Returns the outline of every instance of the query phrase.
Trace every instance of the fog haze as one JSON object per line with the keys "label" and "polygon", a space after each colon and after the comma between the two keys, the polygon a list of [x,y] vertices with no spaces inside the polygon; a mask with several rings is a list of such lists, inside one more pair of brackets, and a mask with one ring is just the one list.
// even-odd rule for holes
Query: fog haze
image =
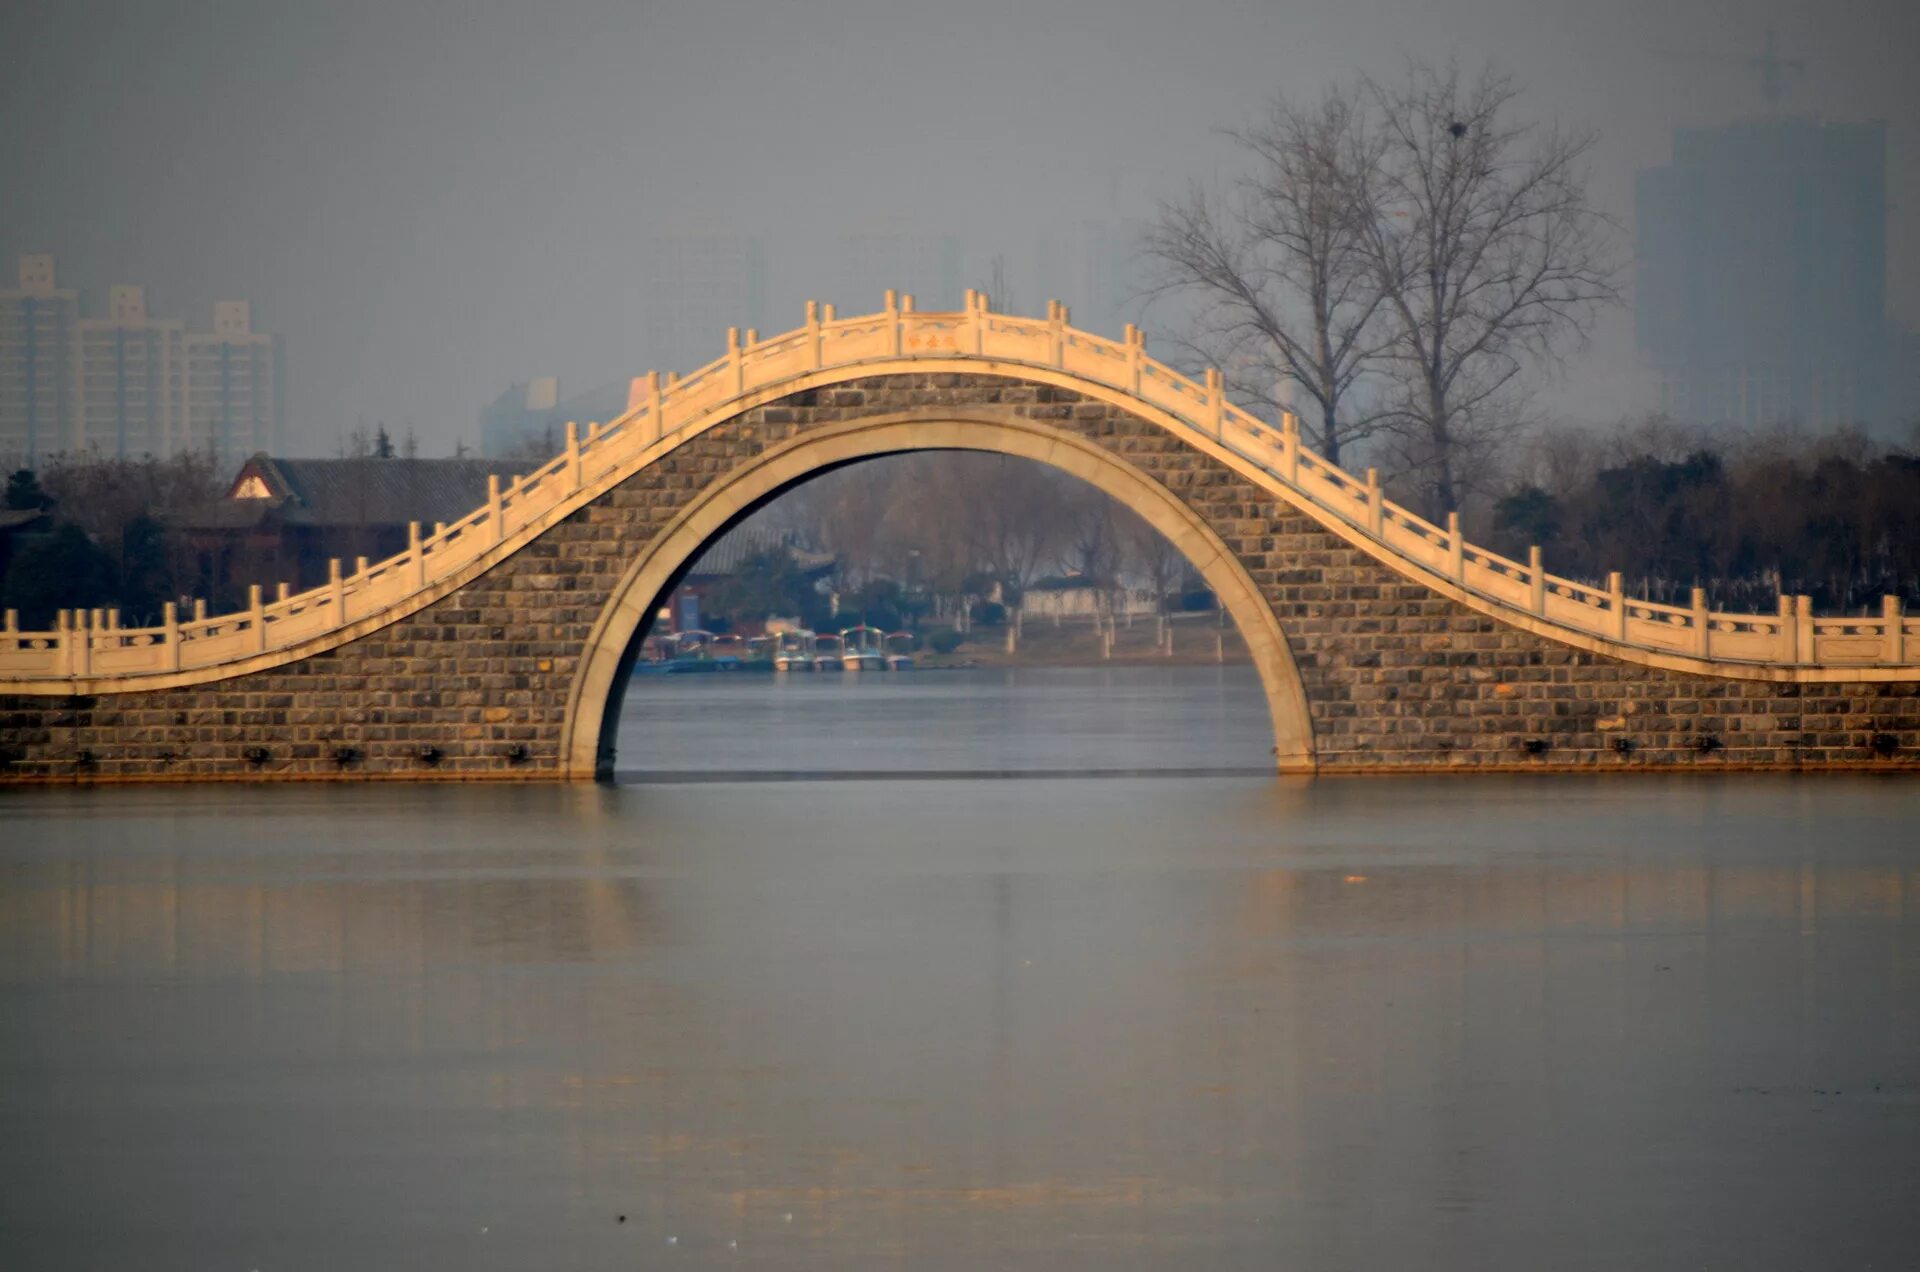
{"label": "fog haze", "polygon": [[[1043,232],[1151,216],[1156,201],[1233,163],[1217,129],[1247,117],[1277,87],[1308,94],[1355,71],[1391,76],[1404,57],[1490,59],[1516,76],[1531,115],[1599,129],[1593,192],[1623,225],[1622,256],[1630,254],[1633,171],[1667,161],[1673,127],[1719,124],[1763,111],[1753,58],[1771,28],[1785,57],[1805,60],[1785,109],[1835,120],[1888,120],[1890,316],[1920,327],[1920,134],[1912,56],[1920,46],[1920,7],[1884,0],[1835,4],[1537,0],[1044,3],[839,0],[816,4],[10,4],[0,18],[13,67],[0,85],[0,256],[54,252],[65,285],[147,284],[152,308],[201,322],[215,298],[251,299],[256,326],[287,338],[289,451],[325,455],[362,419],[416,430],[425,455],[473,438],[476,411],[514,380],[557,374],[569,393],[641,372],[657,362],[635,324],[650,237],[718,232],[759,237],[766,247],[768,329],[791,327],[809,294],[877,308],[879,296],[834,298],[850,235],[903,232],[957,235],[975,262],[1004,251],[1021,309],[1045,303],[1020,274]],[[1643,407],[1627,309],[1613,313],[1549,398],[1562,414],[1602,420]],[[725,333],[717,328],[696,343],[717,354]]]}

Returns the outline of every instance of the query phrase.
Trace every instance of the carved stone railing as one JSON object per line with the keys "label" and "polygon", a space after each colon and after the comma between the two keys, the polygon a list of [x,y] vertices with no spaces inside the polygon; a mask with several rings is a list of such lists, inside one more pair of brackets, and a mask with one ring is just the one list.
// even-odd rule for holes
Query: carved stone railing
{"label": "carved stone railing", "polygon": [[398,616],[465,569],[509,553],[546,526],[563,505],[577,506],[740,409],[740,402],[840,367],[877,375],[925,360],[974,360],[993,367],[1043,369],[1114,390],[1170,416],[1188,439],[1238,458],[1257,480],[1328,527],[1411,577],[1450,587],[1484,611],[1555,637],[1639,661],[1678,658],[1709,673],[1746,677],[1776,669],[1805,669],[1814,679],[1920,678],[1920,621],[1903,616],[1898,598],[1889,596],[1877,617],[1815,617],[1808,596],[1781,597],[1777,614],[1713,612],[1697,588],[1691,606],[1679,607],[1628,597],[1616,572],[1603,589],[1545,572],[1536,547],[1524,564],[1464,541],[1456,514],[1441,528],[1385,498],[1375,471],[1357,478],[1304,447],[1290,413],[1276,430],[1228,402],[1217,370],[1198,383],[1146,355],[1143,335],[1130,325],[1119,342],[1074,329],[1057,301],[1043,320],[995,313],[972,291],[960,312],[920,312],[889,292],[881,313],[845,319],[809,302],[803,327],[768,340],[730,330],[724,356],[684,377],[651,373],[632,382],[627,412],[607,424],[568,425],[565,448],[550,461],[507,484],[491,477],[486,502],[458,521],[426,530],[414,522],[407,550],[381,561],[332,562],[327,584],[292,595],[283,583],[270,601],[254,586],[246,610],[209,617],[200,603],[187,620],[169,603],[161,626],[127,629],[112,610],[62,612],[53,631],[20,631],[11,610],[0,625],[0,690],[61,693],[63,682],[136,689],[146,680],[236,666]]}

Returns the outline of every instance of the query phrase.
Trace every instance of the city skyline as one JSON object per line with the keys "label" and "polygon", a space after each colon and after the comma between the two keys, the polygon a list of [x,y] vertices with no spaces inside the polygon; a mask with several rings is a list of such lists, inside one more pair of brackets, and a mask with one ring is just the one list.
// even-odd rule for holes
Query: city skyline
{"label": "city skyline", "polygon": [[0,457],[32,463],[49,454],[91,452],[119,459],[209,450],[228,458],[284,444],[285,349],[277,335],[254,330],[249,300],[214,300],[207,329],[199,329],[183,319],[151,317],[144,285],[117,283],[107,286],[104,305],[80,288],[62,286],[55,257],[42,253],[18,258],[16,285],[0,289]]}
{"label": "city skyline", "polygon": [[[1519,77],[1528,118],[1597,128],[1595,197],[1622,222],[1621,256],[1631,257],[1633,174],[1668,162],[1675,129],[1716,126],[1769,111],[1754,61],[1763,22],[1804,72],[1787,80],[1784,114],[1888,122],[1888,314],[1901,329],[1920,327],[1920,247],[1910,209],[1920,204],[1912,90],[1895,56],[1920,19],[1889,4],[1857,4],[1818,18],[1803,4],[1638,6],[1623,14],[1482,0],[1437,16],[1407,5],[1363,21],[1321,4],[1263,16],[1220,5],[1175,17],[1145,5],[1110,12],[1069,4],[1034,13],[987,6],[970,20],[896,16],[886,7],[844,2],[831,11],[846,35],[798,66],[778,56],[799,38],[801,18],[749,9],[750,21],[584,4],[552,23],[485,14],[451,35],[415,10],[361,25],[351,11],[239,17],[215,35],[131,7],[21,8],[0,19],[0,32],[39,52],[0,96],[11,122],[0,143],[9,171],[38,173],[0,215],[0,256],[51,249],[86,290],[139,276],[176,311],[210,303],[217,279],[251,298],[298,354],[288,407],[295,451],[328,454],[359,420],[415,429],[429,454],[471,439],[475,413],[510,384],[549,374],[578,389],[649,370],[648,241],[711,235],[761,242],[770,270],[760,301],[766,331],[792,327],[809,296],[864,310],[879,296],[833,296],[844,239],[907,232],[960,238],[984,272],[1004,254],[1017,308],[1035,312],[1055,293],[1093,326],[1102,303],[1021,264],[1046,227],[1142,220],[1189,183],[1232,173],[1218,128],[1247,119],[1276,87],[1310,96],[1352,69],[1390,76],[1406,56],[1490,58]],[[1658,399],[1635,347],[1631,306],[1605,316],[1589,345],[1542,385],[1542,410],[1598,422],[1645,409]],[[680,371],[719,352],[726,324],[688,321],[659,369]],[[506,98],[486,90],[531,62],[554,67],[537,92]],[[1023,91],[967,96],[980,65]],[[181,103],[206,144],[182,150]],[[165,128],[126,116],[135,93]],[[115,192],[143,189],[137,208]]]}

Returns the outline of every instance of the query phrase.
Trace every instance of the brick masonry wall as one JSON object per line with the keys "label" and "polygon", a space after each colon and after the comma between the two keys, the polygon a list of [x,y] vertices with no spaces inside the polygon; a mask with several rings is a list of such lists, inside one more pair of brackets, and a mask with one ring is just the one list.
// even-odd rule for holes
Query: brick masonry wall
{"label": "brick masonry wall", "polygon": [[1191,506],[1238,555],[1272,604],[1303,678],[1322,768],[1372,770],[1484,767],[1562,768],[1853,767],[1920,769],[1920,685],[1783,685],[1680,674],[1614,661],[1511,628],[1401,577],[1154,425],[1067,391],[991,376],[914,374],[879,377],[792,395],[717,427],[584,508],[469,586],[361,640],[293,665],[190,688],[82,699],[0,695],[0,781],[296,777],[544,777],[559,773],[567,695],[590,629],[637,552],[695,495],[771,446],[817,425],[931,406],[994,407],[1079,434],[1151,474]]}

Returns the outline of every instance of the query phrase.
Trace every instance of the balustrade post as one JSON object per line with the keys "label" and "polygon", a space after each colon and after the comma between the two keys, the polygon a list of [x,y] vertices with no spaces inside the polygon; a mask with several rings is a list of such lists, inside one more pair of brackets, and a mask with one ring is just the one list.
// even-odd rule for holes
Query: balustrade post
{"label": "balustrade post", "polygon": [[163,644],[164,648],[163,663],[164,670],[178,672],[181,668],[181,650],[180,627],[177,603],[170,601],[163,604]]}
{"label": "balustrade post", "polygon": [[205,622],[207,617],[207,602],[205,598],[196,598],[194,602],[194,611],[193,616],[196,623]]}
{"label": "balustrade post", "polygon": [[8,607],[0,620],[3,624],[0,629],[10,636],[18,632],[18,611]]}
{"label": "balustrade post", "polygon": [[566,461],[567,477],[570,492],[577,492],[583,486],[583,471],[579,430],[577,422],[569,421],[566,427]]}
{"label": "balustrade post", "polygon": [[650,370],[645,377],[650,429],[654,441],[664,437],[663,402],[660,374],[657,370]]}
{"label": "balustrade post", "polygon": [[1367,530],[1375,538],[1382,538],[1384,525],[1384,499],[1377,468],[1369,467],[1366,472]]}
{"label": "balustrade post", "polygon": [[262,587],[258,584],[251,584],[249,588],[249,610],[253,636],[253,643],[256,651],[264,651],[267,647]]}
{"label": "balustrade post", "polygon": [[1691,592],[1691,619],[1694,630],[1694,653],[1704,659],[1712,657],[1712,621],[1705,588],[1694,587]]}
{"label": "balustrade post", "polygon": [[491,534],[491,544],[498,545],[504,536],[502,496],[500,478],[498,474],[488,474],[488,518]]}
{"label": "balustrade post", "polygon": [[1799,661],[1796,626],[1792,598],[1782,593],[1778,598],[1778,642],[1775,656],[1777,661],[1786,664],[1793,664]]}
{"label": "balustrade post", "polygon": [[106,612],[106,626],[108,631],[117,632],[120,627],[120,612],[117,607],[109,607]]}
{"label": "balustrade post", "polygon": [[90,675],[92,670],[93,638],[93,625],[89,620],[90,616],[86,610],[77,610],[76,615],[78,622],[75,651],[78,658],[77,675]]}
{"label": "balustrade post", "polygon": [[1891,594],[1883,596],[1883,632],[1885,643],[1884,660],[1892,665],[1905,662],[1903,635],[1904,618],[1900,596]]}
{"label": "balustrade post", "polygon": [[817,302],[808,299],[805,308],[805,337],[807,345],[807,364],[810,369],[819,369],[821,365],[821,347],[819,307]]}
{"label": "balustrade post", "polygon": [[1623,576],[1620,571],[1612,571],[1607,576],[1612,635],[1615,639],[1624,643],[1627,638],[1627,627],[1628,617]]}
{"label": "balustrade post", "polygon": [[887,289],[884,294],[884,311],[887,319],[889,356],[896,357],[901,356],[903,344],[903,325],[900,318],[897,293],[892,289]]}
{"label": "balustrade post", "polygon": [[1794,597],[1794,617],[1796,633],[1795,640],[1799,663],[1811,664],[1818,662],[1818,652],[1816,648],[1812,604],[1810,595],[1801,594]]}
{"label": "balustrade post", "polygon": [[1127,351],[1128,373],[1128,387],[1131,393],[1136,396],[1140,395],[1143,357],[1143,335],[1133,323],[1127,323],[1123,335],[1123,344]]}
{"label": "balustrade post", "polygon": [[1068,322],[1069,312],[1068,307],[1063,302],[1055,301],[1051,303],[1050,320],[1050,364],[1057,367],[1064,365],[1065,347],[1065,330]]}
{"label": "balustrade post", "polygon": [[1533,614],[1544,616],[1545,611],[1545,574],[1543,566],[1542,551],[1539,545],[1531,545],[1529,549],[1528,565],[1530,588],[1529,608]]}
{"label": "balustrade post", "polygon": [[1465,557],[1460,515],[1456,510],[1448,513],[1447,526],[1449,560],[1448,565],[1449,576],[1454,582],[1464,585],[1465,579]]}
{"label": "balustrade post", "polygon": [[276,599],[277,603],[286,603],[290,598],[290,584],[286,581],[279,581],[276,586]]}
{"label": "balustrade post", "polygon": [[977,356],[984,355],[986,336],[986,317],[980,295],[972,290],[968,290],[964,297],[964,307],[967,314],[968,332],[968,342],[972,353]]}
{"label": "balustrade post", "polygon": [[356,575],[363,579],[363,587],[369,566],[369,560],[365,555],[356,556]]}
{"label": "balustrade post", "polygon": [[729,375],[730,395],[739,396],[744,390],[744,363],[740,340],[740,328],[729,326],[727,334],[727,352]]}
{"label": "balustrade post", "polygon": [[1300,436],[1297,414],[1290,410],[1285,410],[1281,416],[1283,461],[1283,474],[1289,483],[1297,486],[1299,481]]}
{"label": "balustrade post", "polygon": [[425,555],[422,549],[422,539],[420,523],[415,520],[408,523],[409,557],[409,569],[411,589],[416,591],[425,585]]}
{"label": "balustrade post", "polygon": [[[333,627],[345,626],[346,621],[345,591],[340,558],[329,559],[329,576],[330,604],[332,611]],[[497,499],[497,476],[492,479],[494,495]]]}
{"label": "balustrade post", "polygon": [[1207,410],[1205,425],[1217,440],[1223,440],[1224,403],[1225,399],[1221,374],[1217,368],[1209,367],[1206,371],[1204,381]]}

